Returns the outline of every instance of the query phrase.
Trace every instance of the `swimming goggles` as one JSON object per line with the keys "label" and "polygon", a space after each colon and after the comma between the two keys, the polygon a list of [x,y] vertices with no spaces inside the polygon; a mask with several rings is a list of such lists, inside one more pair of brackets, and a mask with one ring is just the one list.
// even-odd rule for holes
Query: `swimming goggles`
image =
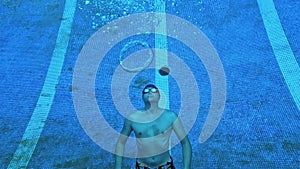
{"label": "swimming goggles", "polygon": [[143,94],[150,93],[150,92],[153,93],[157,93],[158,91],[158,89],[154,88],[146,88],[145,90],[144,88]]}

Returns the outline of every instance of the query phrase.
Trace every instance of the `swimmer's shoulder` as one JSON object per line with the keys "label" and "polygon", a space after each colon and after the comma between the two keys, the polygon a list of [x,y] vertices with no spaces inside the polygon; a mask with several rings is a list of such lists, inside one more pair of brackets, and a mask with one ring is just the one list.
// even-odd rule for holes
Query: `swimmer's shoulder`
{"label": "swimmer's shoulder", "polygon": [[143,115],[144,111],[140,110],[137,110],[137,111],[129,113],[126,117],[128,120],[132,121],[136,121]]}
{"label": "swimmer's shoulder", "polygon": [[165,117],[172,121],[175,121],[176,120],[178,116],[174,111],[167,109],[165,109],[164,112]]}

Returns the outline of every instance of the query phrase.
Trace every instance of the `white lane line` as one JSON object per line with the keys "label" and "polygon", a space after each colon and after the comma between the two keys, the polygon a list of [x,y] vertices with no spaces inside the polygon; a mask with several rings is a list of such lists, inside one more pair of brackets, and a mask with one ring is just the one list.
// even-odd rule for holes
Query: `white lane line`
{"label": "white lane line", "polygon": [[[155,34],[155,48],[162,49],[164,50],[156,50],[155,53],[155,83],[159,89],[160,89],[162,94],[163,94],[161,98],[160,105],[161,106],[166,109],[169,109],[169,89],[168,76],[161,76],[158,71],[161,67],[169,65],[168,64],[168,57],[167,50],[168,52],[167,40],[166,33],[166,17],[165,13],[166,13],[165,5],[165,1],[163,0],[155,0],[156,13],[157,12],[161,13],[155,16],[158,22],[158,24],[155,28],[155,32],[159,32],[165,35],[161,35]],[[171,138],[169,141],[169,152],[171,156],[172,154],[172,150],[171,152],[172,145]],[[162,14],[164,15],[159,15]]]}
{"label": "white lane line", "polygon": [[300,69],[288,41],[286,37],[274,4],[272,0],[257,0],[260,10],[261,15],[272,47],[276,58],[284,78],[286,83],[295,102],[300,111]]}
{"label": "white lane line", "polygon": [[55,47],[44,84],[39,98],[29,123],[25,131],[21,141],[8,167],[9,169],[22,168],[26,168],[33,153],[42,131],[52,104],[56,90],[56,86],[59,80],[67,48],[75,11],[76,7],[76,0],[66,0],[65,5],[64,11],[60,27],[59,29]]}
{"label": "white lane line", "polygon": [[[169,109],[169,91],[168,76],[161,76],[158,72],[159,69],[164,66],[168,65],[168,60],[167,49],[168,51],[167,42],[167,37],[163,35],[155,34],[155,48],[162,49],[162,50],[155,51],[155,69],[156,67],[155,74],[155,83],[159,89],[160,89],[162,94],[163,94],[161,98],[160,105],[161,106],[167,109]],[[156,16],[157,21],[158,23],[155,28],[155,32],[159,32],[165,34],[166,36],[166,21],[165,8],[165,4],[164,0],[155,0],[155,2],[156,12],[160,12]]]}

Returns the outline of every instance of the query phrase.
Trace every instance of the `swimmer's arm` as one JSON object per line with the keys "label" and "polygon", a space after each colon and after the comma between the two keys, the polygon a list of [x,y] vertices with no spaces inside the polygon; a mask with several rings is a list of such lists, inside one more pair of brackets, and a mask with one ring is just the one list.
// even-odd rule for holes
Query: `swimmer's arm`
{"label": "swimmer's arm", "polygon": [[177,119],[174,121],[173,126],[174,131],[176,134],[181,143],[182,147],[182,152],[184,165],[184,169],[191,169],[191,165],[192,151],[191,145],[187,135],[183,127],[181,120],[176,116]]}
{"label": "swimmer's arm", "polygon": [[125,118],[124,124],[120,135],[116,145],[115,156],[115,169],[121,169],[122,165],[122,159],[126,142],[127,142],[128,137],[130,134],[132,130],[130,121],[129,120]]}
{"label": "swimmer's arm", "polygon": [[181,140],[182,150],[184,165],[184,169],[191,169],[191,162],[192,154],[192,150],[190,142],[188,138],[188,136],[185,136],[183,140]]}

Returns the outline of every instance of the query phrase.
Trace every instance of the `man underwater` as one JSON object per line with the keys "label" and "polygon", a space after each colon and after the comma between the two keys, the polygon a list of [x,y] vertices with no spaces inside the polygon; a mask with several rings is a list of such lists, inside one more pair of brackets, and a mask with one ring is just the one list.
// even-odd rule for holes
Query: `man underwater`
{"label": "man underwater", "polygon": [[191,169],[191,165],[192,151],[190,142],[181,122],[176,113],[166,109],[160,108],[158,104],[160,97],[160,93],[157,87],[153,83],[145,86],[143,90],[142,96],[145,106],[143,110],[134,112],[130,114],[125,118],[123,127],[119,138],[116,145],[116,148],[115,155],[116,153],[115,166],[116,169],[121,169],[122,165],[122,159],[126,142],[128,138],[132,131],[135,133],[136,140],[138,151],[136,162],[136,169],[176,169],[173,163],[173,159],[170,155],[169,150],[169,139],[173,130],[180,141],[182,148],[182,153],[183,157],[184,169]]}

